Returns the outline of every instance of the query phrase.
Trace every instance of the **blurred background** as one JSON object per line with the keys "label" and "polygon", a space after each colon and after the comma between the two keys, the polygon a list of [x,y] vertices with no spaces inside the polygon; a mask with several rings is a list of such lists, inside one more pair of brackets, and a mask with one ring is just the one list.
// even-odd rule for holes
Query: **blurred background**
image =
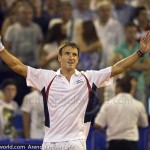
{"label": "blurred background", "polygon": [[[84,0],[0,0],[0,31],[2,38],[2,40],[7,50],[21,60],[25,64],[37,68],[56,70],[60,67],[57,58],[59,44],[65,40],[75,42],[80,45],[80,59],[78,67],[78,70],[96,70],[104,68],[114,64],[118,61],[130,55],[139,49],[139,43],[141,36],[145,34],[150,28],[150,0]],[[25,145],[29,144],[34,145],[41,145],[44,134],[44,119],[42,97],[39,91],[27,87],[25,79],[10,70],[0,58],[0,140],[0,145],[16,144],[17,145]],[[129,76],[135,79],[131,86],[135,89],[131,95],[144,104],[149,119],[150,115],[150,56],[148,53],[132,67],[124,73],[115,78],[116,81],[118,77]],[[97,90],[98,101],[92,111],[93,116],[91,129],[87,141],[87,150],[105,150],[106,146],[105,131],[99,132],[93,125],[93,121],[98,111],[104,102],[115,96],[115,80],[114,85]],[[139,129],[140,133],[139,148],[141,150],[150,150],[150,129],[149,127],[145,129]]]}

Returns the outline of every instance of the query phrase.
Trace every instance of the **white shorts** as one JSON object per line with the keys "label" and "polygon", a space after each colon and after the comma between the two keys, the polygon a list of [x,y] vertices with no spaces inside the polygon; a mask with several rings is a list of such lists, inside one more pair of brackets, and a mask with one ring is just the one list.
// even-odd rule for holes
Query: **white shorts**
{"label": "white shorts", "polygon": [[86,141],[84,140],[76,140],[72,141],[60,142],[44,143],[42,145],[42,150],[86,150]]}

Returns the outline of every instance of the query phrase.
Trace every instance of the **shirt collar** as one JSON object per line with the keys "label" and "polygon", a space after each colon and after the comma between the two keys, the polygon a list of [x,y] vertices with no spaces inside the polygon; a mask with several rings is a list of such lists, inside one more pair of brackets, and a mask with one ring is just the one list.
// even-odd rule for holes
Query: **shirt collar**
{"label": "shirt collar", "polygon": [[[62,75],[60,69],[61,71],[61,68],[57,70],[56,74],[59,76],[61,76]],[[75,69],[75,71],[74,75],[77,76],[81,74],[78,70]]]}

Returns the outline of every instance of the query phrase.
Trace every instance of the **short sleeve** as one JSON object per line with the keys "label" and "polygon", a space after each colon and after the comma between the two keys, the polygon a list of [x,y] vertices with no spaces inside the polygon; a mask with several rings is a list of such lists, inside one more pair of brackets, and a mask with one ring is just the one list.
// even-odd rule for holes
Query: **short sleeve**
{"label": "short sleeve", "polygon": [[102,127],[103,129],[107,124],[106,111],[106,107],[105,106],[107,105],[103,104],[95,119],[95,124],[96,124]]}
{"label": "short sleeve", "polygon": [[27,86],[33,87],[40,91],[43,91],[41,90],[45,87],[47,87],[47,86],[56,74],[57,73],[51,70],[37,69],[36,69],[28,66],[27,72],[27,76],[26,80]]}
{"label": "short sleeve", "polygon": [[22,111],[29,113],[31,112],[32,108],[31,102],[28,96],[25,96],[23,100],[23,102],[21,108]]}
{"label": "short sleeve", "polygon": [[94,70],[87,71],[87,74],[89,78],[90,82],[94,83],[97,87],[98,88],[108,86],[113,84],[113,78],[110,78],[111,73],[112,69],[112,67],[107,67],[109,68],[102,69],[98,71],[94,71]]}

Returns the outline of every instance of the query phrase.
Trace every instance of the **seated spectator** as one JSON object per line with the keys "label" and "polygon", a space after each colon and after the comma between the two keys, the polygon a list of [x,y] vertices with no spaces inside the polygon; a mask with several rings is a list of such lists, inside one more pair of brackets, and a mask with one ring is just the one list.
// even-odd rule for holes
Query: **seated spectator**
{"label": "seated spectator", "polygon": [[24,97],[23,102],[21,109],[23,113],[23,118],[24,136],[25,138],[38,139],[43,139],[44,135],[44,112],[43,99],[42,95],[39,91],[35,90],[32,91],[32,92],[28,94]]}
{"label": "seated spectator", "polygon": [[62,23],[58,23],[54,25],[51,29],[48,34],[47,43],[45,43],[42,50],[41,63],[41,67],[48,68],[52,70],[56,70],[60,68],[58,60],[58,48],[61,42],[67,39],[67,36],[64,30],[63,29],[63,25]]}
{"label": "seated spectator", "polygon": [[80,56],[79,65],[78,63],[79,70],[87,70],[91,69],[94,70],[98,70],[100,65],[102,49],[101,43],[97,35],[95,27],[92,21],[85,21],[83,22],[82,22],[80,26],[79,26],[77,31],[78,33],[77,39],[77,43],[79,44],[81,50],[80,52]]}
{"label": "seated spectator", "polygon": [[139,141],[138,127],[147,127],[148,125],[148,119],[145,108],[144,108],[143,104],[136,99],[135,99],[129,94],[132,88],[131,83],[132,82],[125,77],[117,80],[116,87],[116,93],[117,95],[109,101],[104,103],[101,108],[95,120],[95,126],[100,129],[101,129],[107,126],[106,132],[108,144],[108,150],[138,150],[138,139]]}
{"label": "seated spectator", "polygon": [[112,6],[110,2],[108,1],[100,1],[97,6],[97,11],[98,19],[95,20],[94,23],[96,30],[98,36],[100,41],[101,41],[103,50],[103,54],[101,62],[101,68],[103,68],[109,65],[109,63],[112,53],[113,55],[113,50],[116,46],[118,44],[124,39],[124,36],[123,29],[120,23],[116,20],[111,17],[111,8]]}
{"label": "seated spectator", "polygon": [[17,113],[18,109],[18,105],[14,100],[15,97],[17,93],[17,89],[15,81],[12,79],[7,79],[5,80],[4,80],[2,84],[3,98],[4,99],[0,100],[0,132],[1,130],[0,135],[0,137],[3,138],[13,138],[17,137],[17,133],[15,129],[13,119],[14,121],[15,113]]}
{"label": "seated spectator", "polygon": [[134,7],[130,5],[126,4],[125,0],[112,0],[113,6],[112,13],[113,17],[119,21],[123,26],[127,24],[132,21],[135,15],[136,11],[135,7]]}
{"label": "seated spectator", "polygon": [[[128,56],[132,54],[140,48],[138,42],[136,42],[137,29],[135,25],[132,23],[131,23],[125,26],[125,41],[123,41],[116,47],[114,51],[113,62],[114,63],[119,60]],[[139,60],[135,65],[132,66],[130,70],[127,70],[127,74],[128,74],[134,77],[138,80],[138,84],[137,91],[135,97],[143,102],[144,105],[146,103],[145,91],[145,87],[144,76],[143,71],[148,71],[150,66],[149,61],[150,61],[150,57],[148,55],[144,55],[144,57]]]}

